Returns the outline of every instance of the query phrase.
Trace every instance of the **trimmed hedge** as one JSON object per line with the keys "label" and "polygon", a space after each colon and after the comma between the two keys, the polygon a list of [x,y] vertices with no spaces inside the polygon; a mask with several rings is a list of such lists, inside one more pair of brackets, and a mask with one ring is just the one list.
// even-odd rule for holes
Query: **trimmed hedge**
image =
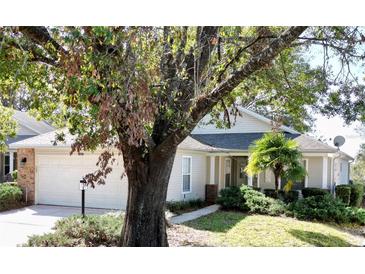
{"label": "trimmed hedge", "polygon": [[317,188],[313,188],[307,187],[302,189],[302,194],[304,198],[315,196],[324,196],[328,194],[329,192],[328,190]]}
{"label": "trimmed hedge", "polygon": [[263,193],[256,191],[247,185],[242,185],[240,189],[245,201],[245,206],[247,207],[247,211],[251,213],[266,214],[275,216],[280,215],[286,212],[286,208],[284,203],[282,201],[273,199],[274,198],[266,197]]}
{"label": "trimmed hedge", "polygon": [[352,184],[351,186],[350,184],[351,189],[350,204],[350,206],[357,207],[361,207],[363,201],[364,191],[364,185],[362,184]]}
{"label": "trimmed hedge", "polygon": [[328,194],[323,196],[317,195],[298,200],[297,202],[290,205],[289,209],[293,214],[297,218],[303,220],[313,220],[326,222],[347,223],[356,223],[361,225],[365,224],[365,209],[352,208],[347,206],[343,202],[338,199],[333,198],[331,195]]}
{"label": "trimmed hedge", "polygon": [[20,207],[21,206],[22,196],[23,196],[22,191],[20,187],[14,183],[3,183],[1,184],[0,185],[0,211],[2,211]]}
{"label": "trimmed hedge", "polygon": [[222,207],[224,209],[230,209],[253,213],[273,215],[279,215],[285,213],[286,209],[285,205],[282,201],[267,197],[262,193],[255,190],[251,187],[244,185],[240,188],[236,187],[229,187],[221,190],[220,195],[222,195],[218,198],[218,202]]}
{"label": "trimmed hedge", "polygon": [[170,201],[166,202],[166,208],[170,211],[177,214],[180,214],[194,210],[200,209],[201,208],[207,205],[207,203],[201,199],[191,199],[193,200],[179,201]]}
{"label": "trimmed hedge", "polygon": [[242,210],[246,209],[244,207],[245,201],[239,187],[235,186],[231,186],[223,189],[220,191],[220,195],[217,200],[217,203],[221,205],[222,209],[226,209],[226,210],[230,209],[237,210]]}
{"label": "trimmed hedge", "polygon": [[268,197],[275,199],[279,199],[280,195],[282,195],[283,191],[283,190],[276,191],[275,189],[264,189],[264,194]]}
{"label": "trimmed hedge", "polygon": [[343,202],[344,204],[348,206],[350,203],[351,191],[351,187],[348,185],[337,185],[335,190],[336,194],[336,198],[337,198]]}
{"label": "trimmed hedge", "polygon": [[293,190],[290,191],[286,193],[285,194],[284,198],[284,202],[289,203],[296,202],[299,198],[299,191]]}
{"label": "trimmed hedge", "polygon": [[297,201],[299,197],[299,192],[295,190],[292,190],[288,192],[283,191],[285,190],[280,190],[276,191],[275,189],[264,189],[264,194],[268,197],[270,197],[274,199],[278,199],[286,203],[289,203]]}

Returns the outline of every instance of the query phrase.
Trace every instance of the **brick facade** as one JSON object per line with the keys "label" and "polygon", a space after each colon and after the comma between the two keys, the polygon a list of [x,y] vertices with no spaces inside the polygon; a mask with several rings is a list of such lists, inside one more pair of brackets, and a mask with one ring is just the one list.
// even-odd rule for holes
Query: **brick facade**
{"label": "brick facade", "polygon": [[[19,186],[23,189],[28,203],[33,204],[35,200],[35,156],[34,149],[26,148],[22,148],[17,150],[17,155],[18,177],[17,181]],[[23,161],[26,160],[26,162]]]}
{"label": "brick facade", "polygon": [[218,195],[218,184],[207,184],[206,187],[206,202],[213,204],[216,203]]}

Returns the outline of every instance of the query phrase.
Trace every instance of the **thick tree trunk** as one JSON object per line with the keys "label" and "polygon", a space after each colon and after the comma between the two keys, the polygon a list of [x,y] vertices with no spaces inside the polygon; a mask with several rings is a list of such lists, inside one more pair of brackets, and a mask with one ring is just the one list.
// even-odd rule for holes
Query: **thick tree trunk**
{"label": "thick tree trunk", "polygon": [[168,184],[176,152],[176,148],[172,148],[169,151],[162,154],[150,156],[148,160],[142,160],[139,154],[134,155],[124,156],[126,163],[126,171],[128,178],[128,201],[124,224],[122,232],[122,238],[121,245],[137,247],[142,246],[146,247],[151,246],[168,246],[168,241],[166,232],[165,213],[165,206]]}

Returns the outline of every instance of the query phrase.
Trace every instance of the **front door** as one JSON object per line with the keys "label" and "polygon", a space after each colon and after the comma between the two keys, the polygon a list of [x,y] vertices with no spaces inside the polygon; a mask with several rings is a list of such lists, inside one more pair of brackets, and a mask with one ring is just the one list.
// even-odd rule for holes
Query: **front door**
{"label": "front door", "polygon": [[225,161],[225,167],[224,171],[225,177],[225,187],[227,187],[231,186],[231,160],[230,158],[226,158]]}
{"label": "front door", "polygon": [[235,157],[236,166],[235,171],[236,171],[235,173],[236,185],[239,186],[244,185],[248,185],[248,177],[245,171],[245,169],[248,163],[248,157],[246,156],[242,156],[244,157]]}

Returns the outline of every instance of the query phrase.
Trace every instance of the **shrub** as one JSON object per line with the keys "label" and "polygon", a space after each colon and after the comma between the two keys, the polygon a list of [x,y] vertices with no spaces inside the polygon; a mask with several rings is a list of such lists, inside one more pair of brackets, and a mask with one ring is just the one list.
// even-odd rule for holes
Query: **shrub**
{"label": "shrub", "polygon": [[279,215],[285,213],[286,209],[285,205],[279,200],[274,199],[269,197],[266,197],[263,193],[256,191],[250,187],[243,185],[241,188],[241,192],[243,196],[245,202],[245,206],[248,211],[252,213],[264,214],[273,215]]}
{"label": "shrub", "polygon": [[293,213],[294,217],[304,220],[314,220],[328,222],[345,223],[354,222],[352,223],[365,224],[365,210],[348,207],[343,202],[338,199],[333,198],[331,195],[327,194],[328,195],[320,196],[320,195],[308,197],[297,201],[289,206],[289,210]]}
{"label": "shrub", "polygon": [[363,199],[364,193],[364,185],[362,184],[354,184],[350,186],[351,188],[350,205],[350,206],[357,207],[361,207]]}
{"label": "shrub", "polygon": [[296,202],[299,198],[299,191],[293,190],[292,190],[285,193],[284,200],[285,203],[289,203]]}
{"label": "shrub", "polygon": [[84,219],[80,216],[73,216],[56,221],[55,232],[42,235],[36,235],[29,237],[28,242],[23,246],[56,247],[67,247],[82,246],[86,247],[105,246],[117,246],[120,238],[123,221],[121,215],[112,215],[108,214],[99,216],[93,215],[86,216]]}
{"label": "shrub", "polygon": [[336,198],[337,198],[342,201],[342,202],[348,206],[350,204],[351,188],[349,185],[337,185],[335,190],[336,192]]}
{"label": "shrub", "polygon": [[351,222],[357,223],[363,225],[365,224],[365,210],[361,208],[351,208],[350,217]]}
{"label": "shrub", "polygon": [[295,202],[299,197],[299,192],[294,190],[293,190],[286,192],[282,190],[275,191],[274,189],[265,189],[264,192],[265,195],[274,199],[279,199],[284,202],[287,203]]}
{"label": "shrub", "polygon": [[11,174],[13,181],[16,182],[18,177],[18,171],[16,170],[14,170]]}
{"label": "shrub", "polygon": [[265,196],[270,197],[274,199],[278,199],[279,197],[279,193],[274,189],[264,189],[264,192]]}
{"label": "shrub", "polygon": [[193,200],[181,201],[170,201],[166,202],[166,208],[170,211],[174,213],[179,214],[183,213],[187,211],[198,209],[204,207],[206,204],[203,200],[199,199],[191,199]]}
{"label": "shrub", "polygon": [[21,188],[17,185],[13,183],[2,183],[4,184],[0,184],[0,211],[4,210],[8,210],[10,209],[19,207],[21,204],[22,196],[23,196]]}
{"label": "shrub", "polygon": [[310,187],[302,189],[302,194],[304,198],[310,197],[313,196],[324,196],[328,194],[329,192],[328,190],[317,188],[308,188]]}
{"label": "shrub", "polygon": [[239,187],[233,186],[222,189],[220,192],[220,195],[217,200],[217,203],[221,205],[223,209],[243,210],[245,209],[244,207],[245,201]]}

